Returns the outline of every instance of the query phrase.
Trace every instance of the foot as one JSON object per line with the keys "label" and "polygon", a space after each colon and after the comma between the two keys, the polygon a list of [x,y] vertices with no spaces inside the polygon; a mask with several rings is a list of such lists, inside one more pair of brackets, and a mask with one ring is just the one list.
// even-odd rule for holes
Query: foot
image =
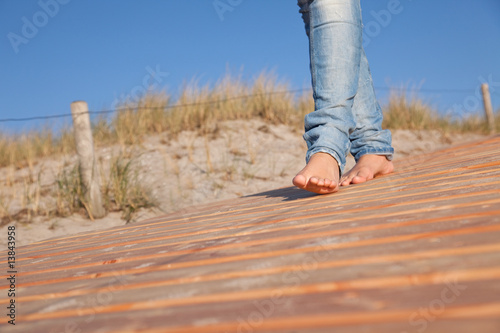
{"label": "foot", "polygon": [[339,185],[339,167],[337,161],[330,155],[326,153],[316,153],[310,158],[308,163],[293,179],[293,184],[298,187],[314,193],[323,194],[332,193],[338,191]]}
{"label": "foot", "polygon": [[377,176],[391,173],[394,169],[393,163],[386,159],[385,155],[379,155],[367,154],[362,156],[353,168],[344,175],[342,177],[340,183],[342,186],[346,186],[350,184],[357,184],[365,182],[372,179]]}

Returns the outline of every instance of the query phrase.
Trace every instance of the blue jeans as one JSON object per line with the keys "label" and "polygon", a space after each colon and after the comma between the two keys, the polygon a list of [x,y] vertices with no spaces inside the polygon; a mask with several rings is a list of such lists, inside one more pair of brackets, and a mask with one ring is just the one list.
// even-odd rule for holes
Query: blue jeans
{"label": "blue jeans", "polygon": [[309,37],[310,65],[315,111],[305,116],[305,132],[304,137],[308,147],[306,162],[314,154],[319,152],[328,153],[337,160],[341,173],[344,171],[348,150],[357,161],[365,154],[385,155],[388,160],[392,159],[394,151],[391,145],[391,132],[381,128],[382,113],[376,98],[368,62],[362,44],[362,25],[360,0],[297,0],[305,25],[306,33]]}

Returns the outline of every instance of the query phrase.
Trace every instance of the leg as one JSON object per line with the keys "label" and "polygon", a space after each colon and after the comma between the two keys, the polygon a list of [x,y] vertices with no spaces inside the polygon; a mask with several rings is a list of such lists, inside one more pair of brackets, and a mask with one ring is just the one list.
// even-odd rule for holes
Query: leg
{"label": "leg", "polygon": [[307,163],[306,167],[294,178],[293,183],[299,187],[317,193],[330,193],[338,190],[339,177],[345,166],[345,156],[350,147],[349,136],[356,126],[352,108],[358,87],[362,46],[361,12],[359,0],[308,0],[299,0],[309,39],[310,63],[315,111],[305,116],[305,138],[308,148],[306,159]]}
{"label": "leg", "polygon": [[341,185],[348,185],[352,183],[361,183],[371,179],[378,175],[386,174],[393,171],[393,165],[391,161],[394,151],[391,145],[391,133],[387,130],[382,130],[382,113],[379,105],[376,100],[373,84],[367,59],[363,50],[361,58],[358,91],[354,100],[353,107],[353,112],[356,123],[356,127],[350,136],[351,144],[351,152],[357,163],[350,171],[343,175]]}

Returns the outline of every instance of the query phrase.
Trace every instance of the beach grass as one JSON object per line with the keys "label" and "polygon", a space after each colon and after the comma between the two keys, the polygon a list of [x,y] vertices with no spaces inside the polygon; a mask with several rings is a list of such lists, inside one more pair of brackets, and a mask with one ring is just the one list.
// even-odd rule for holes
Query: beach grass
{"label": "beach grass", "polygon": [[[227,75],[212,85],[193,80],[183,85],[175,98],[166,91],[149,91],[135,101],[125,100],[118,103],[115,111],[109,116],[103,114],[92,117],[92,127],[95,147],[119,146],[125,151],[143,143],[146,136],[160,134],[168,140],[187,130],[196,132],[205,139],[207,158],[207,171],[211,170],[209,139],[219,131],[218,125],[221,121],[259,119],[271,124],[284,124],[297,130],[297,135],[301,135],[304,116],[315,109],[311,90],[292,91],[288,82],[269,72],[263,72],[252,80],[246,81],[239,77]],[[6,179],[2,179],[0,185],[12,187],[20,179],[16,179],[12,170],[29,169],[31,177],[24,177],[23,207],[18,214],[30,217],[35,215],[64,216],[86,211],[81,181],[78,175],[77,165],[68,166],[57,174],[54,194],[56,202],[55,209],[50,211],[38,205],[40,196],[46,193],[47,189],[42,190],[33,168],[42,158],[75,155],[75,144],[71,127],[67,126],[55,131],[48,125],[40,129],[14,134],[0,134],[0,167],[9,167]],[[384,115],[383,127],[388,129],[435,130],[447,133],[469,133],[488,134],[486,122],[480,112],[460,118],[444,115],[417,96],[418,92],[409,94],[395,89],[382,107]],[[141,187],[132,169],[130,156],[119,155],[111,161],[109,172],[106,176],[107,181],[102,185],[107,211],[121,211],[125,220],[130,220],[139,208],[156,206],[147,191]],[[19,218],[8,214],[9,203],[16,200],[0,193],[0,221],[7,222]],[[500,133],[500,111],[495,112],[496,131]]]}

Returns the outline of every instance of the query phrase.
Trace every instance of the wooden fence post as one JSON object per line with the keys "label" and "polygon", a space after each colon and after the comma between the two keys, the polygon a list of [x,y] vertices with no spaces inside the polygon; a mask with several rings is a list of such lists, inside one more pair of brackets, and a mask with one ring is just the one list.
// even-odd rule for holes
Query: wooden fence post
{"label": "wooden fence post", "polygon": [[74,132],[77,154],[79,158],[79,166],[80,174],[84,188],[86,204],[84,203],[91,219],[104,217],[106,213],[103,203],[102,196],[100,189],[100,178],[94,153],[94,148],[88,106],[85,101],[76,101],[71,104],[71,111],[73,120]]}
{"label": "wooden fence post", "polygon": [[485,83],[481,85],[481,87],[485,114],[490,134],[494,134],[495,132],[495,122],[493,114],[493,110],[489,90],[488,84]]}

